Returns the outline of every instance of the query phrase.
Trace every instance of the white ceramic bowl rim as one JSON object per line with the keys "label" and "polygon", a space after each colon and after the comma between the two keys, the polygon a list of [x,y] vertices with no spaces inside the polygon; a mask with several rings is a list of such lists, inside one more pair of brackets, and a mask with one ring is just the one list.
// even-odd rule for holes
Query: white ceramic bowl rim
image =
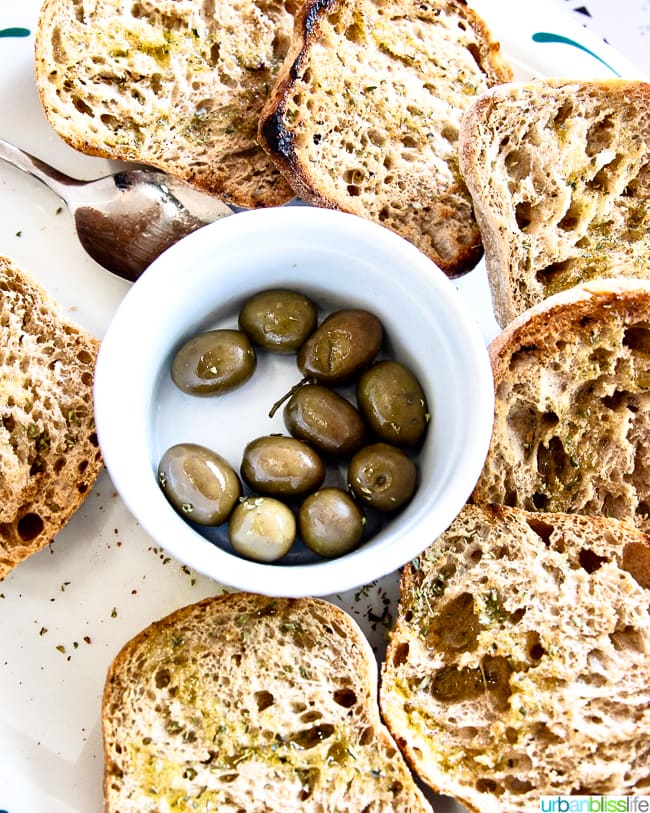
{"label": "white ceramic bowl rim", "polygon": [[[295,206],[238,213],[193,233],[159,257],[128,292],[118,308],[101,345],[96,369],[95,411],[98,436],[107,471],[127,507],[156,542],[178,560],[230,587],[273,595],[329,595],[364,585],[396,570],[415,557],[449,526],[468,498],[482,468],[490,441],[493,413],[493,382],[486,347],[476,322],[456,288],[432,262],[401,237],[369,221],[336,211]],[[288,252],[298,243],[312,250],[363,253],[370,261],[383,262],[382,268],[399,269],[394,277],[421,310],[424,319],[435,312],[445,334],[454,338],[449,350],[464,390],[460,401],[449,406],[458,414],[456,452],[451,461],[439,461],[443,494],[434,502],[419,494],[400,518],[400,539],[389,544],[374,540],[341,558],[300,565],[259,564],[229,553],[200,537],[170,507],[158,486],[152,449],[153,367],[159,366],[181,333],[164,324],[167,310],[171,315],[192,287],[190,275],[206,276],[206,267],[210,267],[211,294],[202,302],[194,303],[196,320],[201,312],[216,308],[220,294],[219,267],[228,269],[230,252]],[[161,303],[164,311],[149,325],[142,320]],[[132,393],[144,390],[146,397],[134,398]],[[274,286],[259,282],[255,289]]]}

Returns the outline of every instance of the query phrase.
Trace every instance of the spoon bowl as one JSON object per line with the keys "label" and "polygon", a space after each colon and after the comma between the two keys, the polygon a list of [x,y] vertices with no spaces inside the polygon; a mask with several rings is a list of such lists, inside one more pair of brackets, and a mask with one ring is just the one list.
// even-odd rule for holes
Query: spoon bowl
{"label": "spoon bowl", "polygon": [[85,251],[100,265],[109,271],[129,281],[135,281],[160,254],[183,237],[201,227],[233,213],[232,209],[220,199],[210,196],[167,174],[153,169],[125,169],[92,181],[79,180],[66,175],[35,157],[0,139],[0,159],[38,179],[59,196],[66,204],[72,215],[78,237]]}

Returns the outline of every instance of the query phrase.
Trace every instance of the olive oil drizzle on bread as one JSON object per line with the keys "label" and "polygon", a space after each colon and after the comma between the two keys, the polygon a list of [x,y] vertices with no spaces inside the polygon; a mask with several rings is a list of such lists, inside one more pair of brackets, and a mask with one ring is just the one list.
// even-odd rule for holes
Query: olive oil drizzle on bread
{"label": "olive oil drizzle on bread", "polygon": [[131,2],[124,0],[98,0],[90,5],[79,0],[46,0],[40,12],[35,45],[37,84],[43,108],[53,129],[74,148],[91,155],[150,164],[241,207],[279,205],[292,198],[292,191],[256,140],[257,122],[263,102],[286,51],[293,23],[290,5],[267,0],[235,0],[220,4],[195,0],[147,0]]}
{"label": "olive oil drizzle on bread", "polygon": [[468,193],[458,168],[457,136],[462,112],[482,89],[511,78],[512,73],[484,22],[463,2],[437,0],[428,3],[333,0],[307,0],[297,15],[290,49],[260,116],[260,141],[299,196],[315,205],[341,209],[374,220],[411,241],[452,277],[469,272],[482,256],[481,240]]}
{"label": "olive oil drizzle on bread", "polygon": [[94,423],[92,392],[98,341],[83,329],[64,318],[54,300],[26,271],[20,269],[11,259],[0,257],[0,404],[2,411],[0,426],[0,578],[19,563],[51,542],[88,494],[102,465]]}
{"label": "olive oil drizzle on bread", "polygon": [[152,813],[178,803],[223,811],[311,812],[368,810],[401,813],[431,813],[378,713],[376,664],[371,648],[354,621],[338,607],[318,599],[275,599],[252,594],[237,593],[204,600],[179,610],[144,630],[123,648],[110,668],[104,693],[103,716],[105,752],[105,813]]}
{"label": "olive oil drizzle on bread", "polygon": [[601,80],[583,81],[553,78],[506,85],[486,92],[476,100],[463,117],[459,136],[460,168],[469,189],[483,238],[487,269],[497,320],[503,328],[516,316],[554,293],[591,279],[620,276],[647,278],[650,274],[650,83],[633,80]]}
{"label": "olive oil drizzle on bread", "polygon": [[540,795],[623,795],[646,794],[650,743],[650,615],[650,537],[622,522],[595,517],[529,512],[497,505],[466,506],[448,530],[404,570],[399,608],[382,673],[380,699],[383,716],[415,771],[435,790],[455,797],[476,813],[527,813],[539,805]]}
{"label": "olive oil drizzle on bread", "polygon": [[650,281],[620,278],[595,281],[558,293],[525,312],[495,338],[489,348],[495,383],[495,413],[493,433],[487,459],[471,498],[476,502],[502,503],[534,511],[555,511],[610,516],[630,522],[646,532],[650,530],[650,451],[648,447],[648,422],[650,418]]}

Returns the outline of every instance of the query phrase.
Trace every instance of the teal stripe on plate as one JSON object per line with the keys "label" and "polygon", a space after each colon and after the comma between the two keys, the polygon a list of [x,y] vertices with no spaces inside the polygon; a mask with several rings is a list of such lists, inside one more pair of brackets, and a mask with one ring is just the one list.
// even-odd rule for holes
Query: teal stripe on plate
{"label": "teal stripe on plate", "polygon": [[30,35],[30,30],[26,28],[18,27],[11,27],[9,28],[0,29],[0,38],[5,37],[26,37]]}
{"label": "teal stripe on plate", "polygon": [[552,43],[569,45],[587,53],[603,64],[606,67],[617,77],[622,76],[615,69],[599,56],[588,48],[577,42],[569,38],[564,36],[546,32],[538,32],[532,35],[533,41],[537,43]]}

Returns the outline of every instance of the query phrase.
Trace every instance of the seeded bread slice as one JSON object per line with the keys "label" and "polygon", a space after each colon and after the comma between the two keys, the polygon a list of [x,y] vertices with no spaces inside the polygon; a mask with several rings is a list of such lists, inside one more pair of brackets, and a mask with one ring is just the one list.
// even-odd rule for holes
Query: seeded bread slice
{"label": "seeded bread slice", "polygon": [[256,140],[257,120],[265,98],[286,51],[293,23],[290,5],[270,0],[223,0],[217,3],[192,0],[96,0],[91,4],[76,0],[45,0],[39,16],[36,44],[36,79],[43,107],[53,129],[74,148],[88,154],[152,165],[239,206],[254,207],[284,204],[293,194]]}
{"label": "seeded bread slice", "polygon": [[331,603],[315,599],[272,599],[252,594],[235,593],[206,600],[179,610],[142,631],[116,656],[108,675],[103,699],[103,725],[105,749],[105,813],[140,813],[176,809],[238,813],[254,811],[285,813],[432,812],[379,716],[377,700],[377,665],[370,646],[353,619]]}
{"label": "seeded bread slice", "polygon": [[404,571],[398,613],[383,668],[380,699],[383,716],[414,769],[435,790],[455,797],[477,813],[527,813],[538,808],[541,795],[646,795],[650,745],[650,537],[619,521],[563,514],[532,513],[501,506],[466,506],[448,530]]}
{"label": "seeded bread slice", "polygon": [[554,511],[610,516],[636,524],[641,530],[650,531],[650,280],[620,279],[592,281],[552,296],[515,319],[489,346],[495,385],[495,419],[489,454],[472,496],[473,501],[501,503],[531,510]]}
{"label": "seeded bread slice", "polygon": [[471,200],[458,168],[457,136],[462,113],[480,92],[513,76],[485,23],[463,2],[453,0],[372,2],[368,0],[306,0],[297,16],[291,48],[260,118],[260,139],[299,196],[315,205],[341,209],[381,223],[414,243],[451,277],[471,271],[482,255],[480,234],[472,212]]}
{"label": "seeded bread slice", "polygon": [[617,276],[650,277],[650,83],[630,80],[573,81],[564,79],[541,79],[526,83],[515,83],[488,91],[472,104],[463,119],[459,136],[460,168],[472,197],[485,248],[485,257],[496,317],[502,327],[521,312],[554,293],[590,279]]}
{"label": "seeded bread slice", "polygon": [[67,522],[89,492],[102,466],[95,429],[92,403],[94,372],[98,343],[88,332],[65,319],[53,299],[31,276],[6,257],[0,258],[0,579],[31,554],[47,545]]}

